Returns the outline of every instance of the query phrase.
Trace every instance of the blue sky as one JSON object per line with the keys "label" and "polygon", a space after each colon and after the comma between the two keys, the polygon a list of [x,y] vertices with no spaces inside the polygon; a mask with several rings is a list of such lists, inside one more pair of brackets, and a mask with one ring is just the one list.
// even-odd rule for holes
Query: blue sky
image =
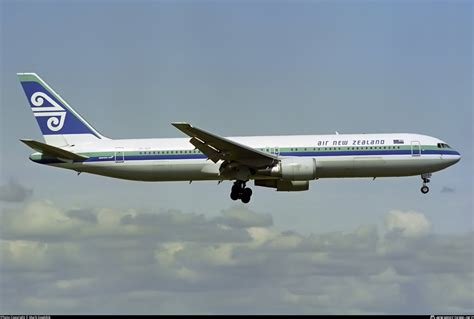
{"label": "blue sky", "polygon": [[[445,236],[440,241],[450,241],[455,234],[473,234],[472,150],[473,124],[472,103],[472,3],[467,1],[334,1],[228,1],[222,2],[200,1],[1,1],[1,45],[0,172],[5,216],[14,211],[23,216],[37,207],[66,218],[72,209],[88,211],[90,216],[99,216],[103,210],[117,211],[117,217],[129,210],[158,215],[171,211],[187,216],[199,215],[211,222],[235,210],[243,216],[271,216],[271,223],[264,224],[265,231],[294,232],[303,238],[336,232],[355,232],[365,225],[374,225],[380,232],[390,234],[396,219],[410,223],[401,226],[419,225],[417,236]],[[446,170],[434,174],[428,196],[420,194],[421,179],[417,177],[387,179],[321,180],[312,183],[309,192],[285,194],[258,188],[248,208],[233,205],[228,196],[231,183],[142,183],[116,180],[39,166],[28,160],[29,151],[18,138],[42,139],[16,76],[16,72],[37,72],[100,132],[110,138],[175,137],[183,135],[169,124],[174,121],[186,121],[225,136],[251,135],[404,132],[421,133],[441,138],[463,154],[461,162]],[[34,310],[50,304],[24,292],[22,304],[6,303],[5,310]],[[472,300],[472,243],[467,246],[470,268],[460,282],[468,283],[467,288],[458,283],[448,283]],[[188,311],[239,313],[239,308],[212,308],[214,296],[211,290],[202,309],[190,303]],[[378,311],[355,303],[327,309],[327,313]],[[272,310],[283,313],[302,308],[311,313],[320,309],[300,296],[292,296],[305,307]],[[16,234],[2,239],[9,251],[28,235]],[[391,265],[373,275],[402,276],[399,268]],[[416,275],[417,289],[433,284],[426,274]],[[401,304],[393,309],[388,306],[377,310],[395,313],[410,304]],[[72,313],[81,310],[79,298],[70,301]],[[44,239],[35,237],[22,246],[41,244]],[[167,312],[176,312],[176,305],[166,304]],[[470,303],[459,308],[472,310],[474,306]],[[201,274],[189,265],[185,268],[193,272]]]}

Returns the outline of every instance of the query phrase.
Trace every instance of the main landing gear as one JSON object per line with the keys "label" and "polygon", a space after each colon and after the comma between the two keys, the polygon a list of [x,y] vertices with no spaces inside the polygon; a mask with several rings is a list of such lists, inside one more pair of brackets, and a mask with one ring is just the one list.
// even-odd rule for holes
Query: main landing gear
{"label": "main landing gear", "polygon": [[230,196],[232,200],[236,200],[241,199],[242,203],[247,203],[251,200],[252,191],[250,188],[244,187],[246,186],[246,182],[238,180],[237,180],[232,187]]}
{"label": "main landing gear", "polygon": [[423,186],[421,187],[421,191],[423,194],[427,194],[429,192],[429,188],[426,184],[430,182],[430,179],[432,175],[431,173],[425,173],[427,174],[422,174],[421,177],[423,181]]}

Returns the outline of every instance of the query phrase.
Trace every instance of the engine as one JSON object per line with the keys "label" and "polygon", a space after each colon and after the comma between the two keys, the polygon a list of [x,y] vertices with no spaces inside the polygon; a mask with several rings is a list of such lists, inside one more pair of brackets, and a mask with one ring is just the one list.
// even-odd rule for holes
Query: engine
{"label": "engine", "polygon": [[281,177],[285,180],[300,181],[312,180],[316,178],[316,159],[312,158],[296,157],[290,158],[283,158],[280,162]]}
{"label": "engine", "polygon": [[304,191],[309,189],[309,181],[316,178],[316,159],[312,158],[296,157],[290,157],[286,158],[282,158],[278,164],[268,169],[256,171],[259,175],[276,177],[279,179],[255,179],[255,186],[260,186],[274,188],[278,191]]}
{"label": "engine", "polygon": [[274,188],[278,191],[286,191],[290,192],[295,191],[305,191],[309,189],[309,181],[296,181],[280,180],[272,179],[274,180],[268,179],[270,180],[255,180],[254,182],[256,186],[261,186],[265,187]]}
{"label": "engine", "polygon": [[286,158],[282,158],[279,163],[272,167],[264,169],[257,170],[257,175],[269,176],[273,177],[277,177],[283,180],[298,181],[305,181],[312,180],[316,178],[316,169],[317,167],[315,158],[293,157],[288,157]]}

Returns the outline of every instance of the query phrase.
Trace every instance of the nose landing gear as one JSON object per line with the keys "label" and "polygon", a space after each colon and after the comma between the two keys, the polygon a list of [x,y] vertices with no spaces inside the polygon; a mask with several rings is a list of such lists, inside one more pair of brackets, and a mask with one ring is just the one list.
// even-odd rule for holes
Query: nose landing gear
{"label": "nose landing gear", "polygon": [[247,203],[251,200],[252,191],[250,188],[244,187],[246,186],[246,182],[238,180],[237,179],[232,187],[230,196],[232,200],[236,200],[241,199],[242,203]]}
{"label": "nose landing gear", "polygon": [[421,191],[423,194],[427,194],[429,192],[429,188],[426,184],[430,182],[430,179],[432,175],[431,173],[425,173],[427,174],[422,174],[421,177],[423,181],[423,186],[421,187]]}

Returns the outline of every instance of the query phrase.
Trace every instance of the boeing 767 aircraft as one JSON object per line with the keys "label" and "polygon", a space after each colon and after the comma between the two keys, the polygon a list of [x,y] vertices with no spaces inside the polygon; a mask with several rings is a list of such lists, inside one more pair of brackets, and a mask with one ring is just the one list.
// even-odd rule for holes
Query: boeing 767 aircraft
{"label": "boeing 767 aircraft", "polygon": [[358,134],[222,137],[186,123],[178,122],[172,124],[189,138],[129,139],[110,139],[102,135],[89,124],[61,97],[35,73],[18,73],[19,79],[44,137],[45,143],[28,139],[20,140],[37,152],[29,155],[33,162],[77,171],[130,180],[149,181],[166,181],[229,180],[234,181],[230,196],[234,200],[240,199],[244,204],[250,201],[252,190],[245,185],[250,180],[254,180],[254,185],[273,188],[279,191],[308,191],[310,181],[321,178],[366,177],[388,177],[421,175],[423,183],[421,193],[428,194],[431,174],[457,163],[461,154],[440,139],[424,135],[403,133],[379,134]]}

